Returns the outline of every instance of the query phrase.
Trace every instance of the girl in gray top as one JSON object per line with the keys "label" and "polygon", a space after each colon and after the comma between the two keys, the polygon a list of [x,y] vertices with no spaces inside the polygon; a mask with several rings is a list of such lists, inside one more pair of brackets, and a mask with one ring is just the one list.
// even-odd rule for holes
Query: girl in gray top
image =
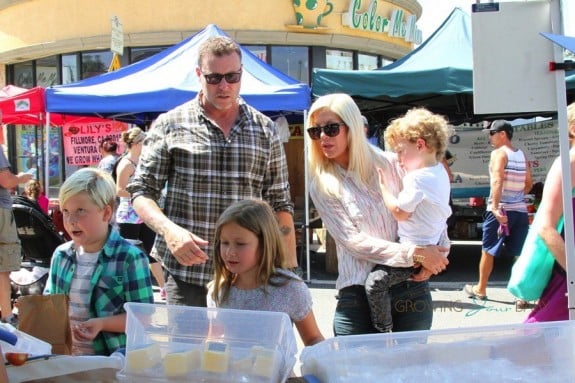
{"label": "girl in gray top", "polygon": [[215,276],[210,285],[207,299],[209,307],[217,307],[250,310],[285,312],[295,324],[304,344],[308,346],[319,342],[324,339],[318,327],[312,309],[311,295],[307,286],[298,276],[285,268],[287,254],[277,220],[270,206],[265,201],[251,200],[243,200],[233,204],[222,213],[216,225],[214,259]]}

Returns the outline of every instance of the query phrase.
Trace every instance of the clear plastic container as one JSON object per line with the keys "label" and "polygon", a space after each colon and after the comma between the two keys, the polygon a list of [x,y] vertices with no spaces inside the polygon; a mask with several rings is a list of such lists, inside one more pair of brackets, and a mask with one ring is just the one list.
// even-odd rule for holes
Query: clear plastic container
{"label": "clear plastic container", "polygon": [[322,383],[357,382],[404,382],[420,381],[428,383],[469,382],[495,383],[508,382],[575,382],[575,371],[573,367],[575,360],[575,321],[554,322],[425,331],[349,336],[332,338],[303,350],[300,356],[302,374],[313,375]]}
{"label": "clear plastic container", "polygon": [[52,351],[52,346],[46,342],[17,329],[10,324],[0,323],[0,345],[3,353],[11,352],[28,354],[32,356],[41,355],[49,355]]}
{"label": "clear plastic container", "polygon": [[134,303],[126,303],[127,321],[127,339],[125,365],[118,375],[120,381],[139,382],[162,382],[166,381],[197,382],[282,382],[288,378],[296,361],[297,345],[291,321],[285,313],[205,308]]}

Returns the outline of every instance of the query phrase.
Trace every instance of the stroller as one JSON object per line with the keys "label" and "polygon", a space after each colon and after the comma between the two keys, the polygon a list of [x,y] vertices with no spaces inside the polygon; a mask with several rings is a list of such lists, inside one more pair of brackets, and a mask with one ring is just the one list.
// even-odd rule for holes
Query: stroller
{"label": "stroller", "polygon": [[63,235],[59,233],[50,216],[43,212],[36,202],[22,196],[14,196],[12,208],[22,249],[22,258],[21,269],[10,274],[12,290],[12,300],[16,301],[19,296],[25,295],[42,294],[47,281],[51,258],[56,247],[67,241]]}

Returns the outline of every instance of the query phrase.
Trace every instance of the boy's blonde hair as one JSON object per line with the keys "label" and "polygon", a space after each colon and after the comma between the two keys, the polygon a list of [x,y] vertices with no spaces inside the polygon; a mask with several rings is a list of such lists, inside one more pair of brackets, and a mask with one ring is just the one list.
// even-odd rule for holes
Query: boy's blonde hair
{"label": "boy's blonde hair", "polygon": [[215,273],[212,298],[217,304],[226,300],[231,286],[235,279],[236,275],[231,273],[225,266],[220,250],[220,238],[222,227],[227,224],[234,223],[252,232],[258,239],[258,247],[261,257],[257,272],[257,284],[265,288],[270,283],[270,279],[275,273],[276,268],[286,268],[287,253],[277,219],[271,207],[265,201],[257,200],[244,200],[233,203],[220,216],[216,224],[214,243],[214,269]]}
{"label": "boy's blonde hair", "polygon": [[433,113],[424,108],[415,108],[410,110],[403,116],[391,121],[390,125],[386,128],[384,137],[385,137],[386,146],[396,150],[399,140],[403,139],[413,143],[419,139],[423,139],[430,150],[434,152],[438,161],[443,159],[452,130],[449,128],[447,120],[442,116]]}
{"label": "boy's blonde hair", "polygon": [[100,209],[110,206],[113,210],[116,196],[114,181],[108,173],[102,170],[94,168],[82,168],[73,173],[70,177],[67,178],[60,188],[59,193],[59,199],[61,207],[70,198],[81,193],[86,193],[94,204]]}

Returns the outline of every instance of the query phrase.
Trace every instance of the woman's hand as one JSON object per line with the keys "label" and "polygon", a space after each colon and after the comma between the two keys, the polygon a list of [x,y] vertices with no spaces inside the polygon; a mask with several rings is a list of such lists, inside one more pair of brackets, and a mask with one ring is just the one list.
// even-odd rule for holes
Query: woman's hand
{"label": "woman's hand", "polygon": [[434,275],[436,275],[444,271],[449,263],[449,262],[445,254],[449,251],[449,248],[438,246],[430,245],[432,246],[416,246],[413,253],[414,263],[419,264],[426,270]]}
{"label": "woman's hand", "polygon": [[165,231],[165,240],[170,251],[179,263],[186,266],[190,266],[198,264],[202,264],[207,261],[208,257],[203,250],[201,250],[199,246],[205,246],[209,243],[178,225],[175,224]]}

